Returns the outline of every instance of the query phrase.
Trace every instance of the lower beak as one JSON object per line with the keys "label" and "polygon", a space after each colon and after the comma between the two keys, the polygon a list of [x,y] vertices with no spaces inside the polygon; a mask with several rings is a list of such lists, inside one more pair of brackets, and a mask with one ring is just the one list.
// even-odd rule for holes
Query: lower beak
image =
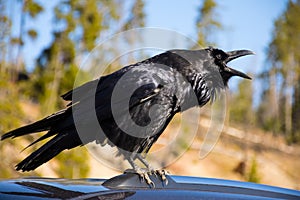
{"label": "lower beak", "polygon": [[[252,55],[255,54],[255,53],[249,50],[235,50],[237,51],[232,51],[226,52],[228,56],[228,57],[225,61],[225,63],[227,63],[237,58],[248,55]],[[250,79],[252,78],[250,77],[244,73],[239,71],[226,66],[224,70],[232,76],[239,76],[243,78]]]}
{"label": "lower beak", "polygon": [[251,79],[251,77],[250,77],[246,74],[237,70],[233,69],[229,67],[225,67],[224,71],[225,71],[230,74],[232,75],[230,76],[239,76],[246,79]]}

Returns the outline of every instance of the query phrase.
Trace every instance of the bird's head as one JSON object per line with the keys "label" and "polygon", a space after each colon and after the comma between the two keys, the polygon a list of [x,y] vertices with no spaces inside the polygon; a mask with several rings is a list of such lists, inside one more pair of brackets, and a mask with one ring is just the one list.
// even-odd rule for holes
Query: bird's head
{"label": "bird's head", "polygon": [[216,67],[220,74],[223,80],[223,85],[227,86],[228,81],[231,77],[236,76],[238,76],[247,79],[251,79],[251,77],[240,71],[234,69],[228,66],[227,64],[231,61],[242,56],[251,55],[255,53],[249,50],[237,50],[225,52],[219,49],[208,47],[210,48],[206,49],[210,54]]}

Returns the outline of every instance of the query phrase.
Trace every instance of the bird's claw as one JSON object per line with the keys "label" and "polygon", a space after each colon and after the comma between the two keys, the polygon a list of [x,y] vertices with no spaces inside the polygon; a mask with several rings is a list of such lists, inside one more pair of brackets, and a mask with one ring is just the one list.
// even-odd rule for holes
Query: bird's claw
{"label": "bird's claw", "polygon": [[168,176],[169,172],[163,169],[159,169],[161,170],[154,170],[154,174],[157,176],[159,176],[163,183],[164,181],[167,186],[168,184],[168,180],[166,176],[167,174]]}
{"label": "bird's claw", "polygon": [[146,182],[149,186],[151,188],[155,188],[155,186],[154,182],[150,179],[149,174],[152,175],[148,172],[143,172],[145,173],[139,173],[138,175],[140,176],[141,180]]}

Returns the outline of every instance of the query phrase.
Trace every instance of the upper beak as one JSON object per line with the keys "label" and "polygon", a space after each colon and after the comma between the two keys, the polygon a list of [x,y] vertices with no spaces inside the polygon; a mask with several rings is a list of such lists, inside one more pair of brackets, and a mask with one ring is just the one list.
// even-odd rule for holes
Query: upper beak
{"label": "upper beak", "polygon": [[[249,50],[235,50],[237,51],[232,51],[226,52],[228,56],[228,57],[225,61],[225,63],[227,63],[233,60],[242,56],[251,55],[255,54],[255,53]],[[250,77],[244,73],[237,70],[233,69],[229,67],[226,67],[225,70],[226,71],[231,74],[233,75],[231,76],[239,76],[247,79],[251,79],[251,77]]]}
{"label": "upper beak", "polygon": [[229,56],[228,57],[225,61],[227,63],[234,59],[238,58],[242,56],[250,55],[254,55],[255,53],[249,50],[237,50],[233,51],[230,51],[225,53]]}

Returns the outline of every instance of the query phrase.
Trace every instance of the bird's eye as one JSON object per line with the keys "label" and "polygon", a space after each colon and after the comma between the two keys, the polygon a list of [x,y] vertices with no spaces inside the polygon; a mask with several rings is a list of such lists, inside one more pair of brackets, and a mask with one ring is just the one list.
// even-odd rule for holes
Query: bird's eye
{"label": "bird's eye", "polygon": [[222,57],[221,54],[217,54],[216,57],[217,59],[221,60]]}

